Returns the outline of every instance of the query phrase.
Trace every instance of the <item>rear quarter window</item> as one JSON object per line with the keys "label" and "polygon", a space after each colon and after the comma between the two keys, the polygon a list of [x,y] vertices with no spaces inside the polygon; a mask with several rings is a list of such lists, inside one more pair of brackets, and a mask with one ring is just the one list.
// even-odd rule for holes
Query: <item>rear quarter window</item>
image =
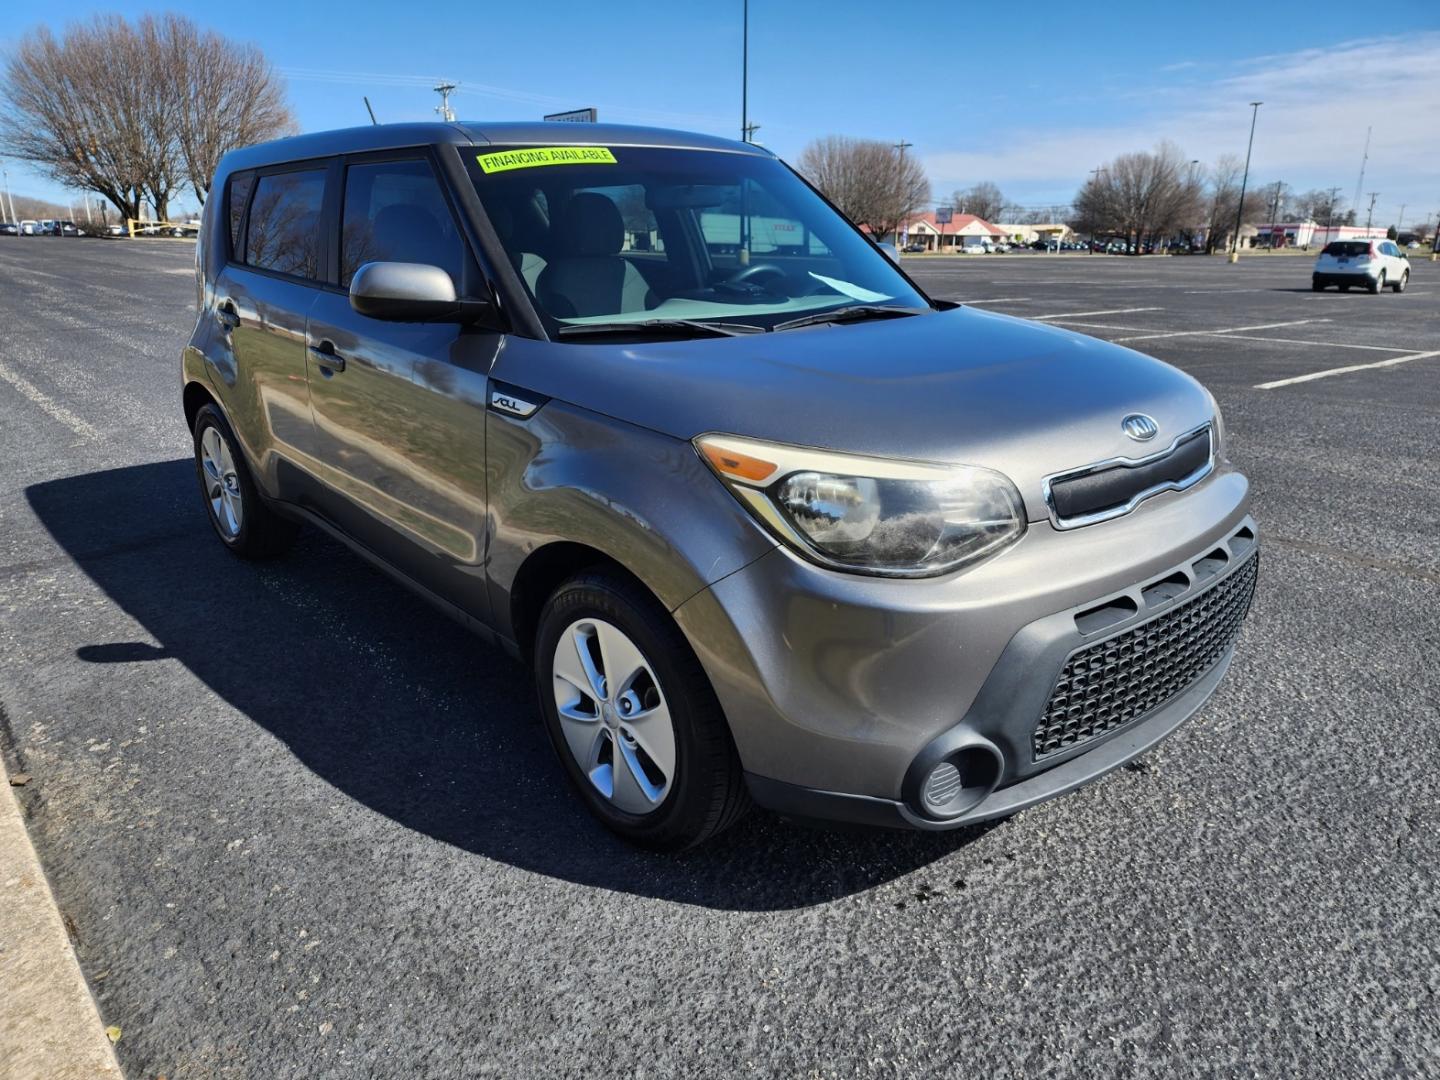
{"label": "rear quarter window", "polygon": [[228,197],[228,210],[229,234],[231,257],[237,261],[243,259],[243,249],[240,232],[245,209],[254,186],[255,174],[249,171],[232,175],[229,182]]}

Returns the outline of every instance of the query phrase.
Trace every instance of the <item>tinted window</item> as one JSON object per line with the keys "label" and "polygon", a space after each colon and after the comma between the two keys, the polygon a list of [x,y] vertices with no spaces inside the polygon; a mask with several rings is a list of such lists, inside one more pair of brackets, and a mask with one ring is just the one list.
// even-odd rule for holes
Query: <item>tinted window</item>
{"label": "tinted window", "polygon": [[320,212],[323,201],[325,170],[317,169],[261,176],[256,184],[248,221],[245,260],[251,266],[312,279],[320,277],[318,250]]}
{"label": "tinted window", "polygon": [[427,162],[418,160],[351,165],[346,174],[341,251],[341,286],[347,286],[359,266],[371,261],[392,261],[435,265],[449,272],[458,292],[463,291],[462,268],[466,257],[465,248],[437,180]]}
{"label": "tinted window", "polygon": [[254,186],[254,175],[252,171],[232,175],[229,185],[228,205],[229,217],[229,229],[232,256],[240,260],[243,256],[240,233],[245,208]]}
{"label": "tinted window", "polygon": [[1369,254],[1371,244],[1367,241],[1338,241],[1328,244],[1322,254],[1333,256],[1347,256],[1351,257],[1360,255]]}

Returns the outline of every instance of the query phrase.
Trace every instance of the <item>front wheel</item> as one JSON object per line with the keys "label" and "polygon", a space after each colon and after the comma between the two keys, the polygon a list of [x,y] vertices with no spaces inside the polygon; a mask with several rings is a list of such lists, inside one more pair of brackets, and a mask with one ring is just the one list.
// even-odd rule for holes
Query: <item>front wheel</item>
{"label": "front wheel", "polygon": [[1398,294],[1404,292],[1408,284],[1408,278],[1409,274],[1408,270],[1402,273],[1402,277],[1392,285],[1393,291]]}
{"label": "front wheel", "polygon": [[1321,280],[1317,278],[1312,278],[1312,291],[1319,292],[1324,290],[1325,286]]}
{"label": "front wheel", "polygon": [[694,846],[735,823],[750,806],[738,758],[719,702],[689,644],[664,608],[638,584],[616,572],[594,571],[572,578],[553,593],[541,614],[535,645],[535,669],[540,706],[553,747],[585,804],[606,826],[629,841],[648,848],[672,851]]}

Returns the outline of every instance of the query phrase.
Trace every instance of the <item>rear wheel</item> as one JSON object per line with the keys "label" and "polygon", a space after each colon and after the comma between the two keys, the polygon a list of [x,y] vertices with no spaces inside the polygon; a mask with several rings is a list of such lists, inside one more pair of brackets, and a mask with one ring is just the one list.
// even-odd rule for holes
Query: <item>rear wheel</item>
{"label": "rear wheel", "polygon": [[296,524],[278,516],[260,497],[243,456],[225,420],[214,405],[205,405],[197,414],[193,433],[197,477],[211,523],[220,539],[232,553],[247,559],[261,559],[280,553],[293,543],[298,530]]}
{"label": "rear wheel", "polygon": [[1368,284],[1368,291],[1372,294],[1378,294],[1386,287],[1386,274],[1383,269],[1377,278],[1371,280]]}
{"label": "rear wheel", "polygon": [[540,619],[535,646],[535,668],[540,705],[552,744],[583,801],[606,826],[633,843],[659,850],[678,850],[698,844],[733,824],[749,808],[749,797],[725,718],[703,669],[670,615],[641,586],[617,573],[598,571],[581,574],[560,586],[547,602]]}
{"label": "rear wheel", "polygon": [[1398,294],[1404,292],[1408,284],[1409,271],[1402,272],[1401,278],[1392,285],[1393,291]]}

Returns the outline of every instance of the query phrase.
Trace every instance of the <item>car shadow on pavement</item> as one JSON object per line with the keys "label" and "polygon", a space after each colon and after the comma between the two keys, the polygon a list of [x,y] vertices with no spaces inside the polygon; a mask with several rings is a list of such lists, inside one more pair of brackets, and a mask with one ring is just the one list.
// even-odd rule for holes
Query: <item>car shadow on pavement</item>
{"label": "car shadow on pavement", "polygon": [[526,668],[459,627],[328,537],[308,529],[292,553],[255,565],[235,559],[215,540],[195,491],[193,463],[182,459],[87,474],[33,485],[26,492],[30,505],[63,550],[156,642],[75,641],[76,656],[88,663],[132,664],[175,658],[227,703],[284,742],[300,763],[348,796],[410,829],[477,854],[576,883],[720,909],[777,910],[820,904],[875,887],[923,867],[972,841],[994,825],[934,834],[876,830],[813,829],[758,812],[700,849],[673,857],[634,850],[594,822],[569,790],[535,713],[533,684]]}

